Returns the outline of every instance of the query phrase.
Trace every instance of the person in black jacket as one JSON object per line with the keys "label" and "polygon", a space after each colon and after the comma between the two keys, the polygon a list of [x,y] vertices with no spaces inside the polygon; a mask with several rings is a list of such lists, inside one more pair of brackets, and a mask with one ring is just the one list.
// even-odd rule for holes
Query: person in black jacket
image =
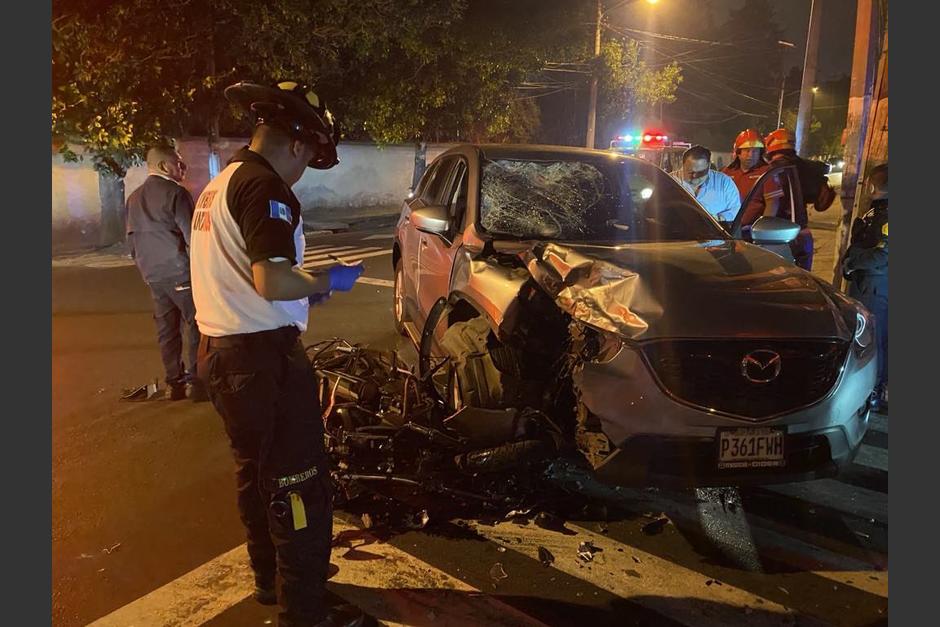
{"label": "person in black jacket", "polygon": [[872,410],[887,413],[888,357],[888,167],[886,163],[872,169],[868,177],[867,185],[871,198],[871,207],[863,217],[856,219],[852,226],[851,241],[842,262],[843,273],[849,282],[848,295],[862,302],[875,317],[875,333],[878,350],[878,374],[872,401]]}
{"label": "person in black jacket", "polygon": [[[180,183],[185,176],[186,164],[172,146],[154,146],[147,151],[148,176],[142,185],[129,196],[126,203],[126,234],[132,257],[144,280],[150,289],[154,307],[154,316],[170,400],[185,399],[188,386],[193,401],[207,400],[203,387],[195,375],[199,337],[190,282],[189,245],[194,204],[191,195]],[[187,366],[183,360],[184,333]]]}
{"label": "person in black jacket", "polygon": [[[811,272],[814,253],[814,238],[809,223],[806,205],[812,203],[816,211],[824,211],[830,207],[835,198],[835,193],[829,185],[826,176],[827,166],[819,161],[804,159],[798,156],[795,150],[795,136],[788,129],[780,128],[767,135],[765,139],[767,161],[771,166],[786,165],[796,165],[801,191],[802,201],[795,204],[795,222],[802,228],[797,237],[790,245],[796,265]],[[791,215],[779,215],[790,220]]]}

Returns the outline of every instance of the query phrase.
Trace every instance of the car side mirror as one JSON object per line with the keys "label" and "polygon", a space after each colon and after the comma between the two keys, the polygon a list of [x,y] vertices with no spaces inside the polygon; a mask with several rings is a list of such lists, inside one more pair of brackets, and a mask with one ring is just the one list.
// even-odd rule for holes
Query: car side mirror
{"label": "car side mirror", "polygon": [[428,206],[422,208],[416,209],[411,212],[411,221],[417,230],[438,235],[445,235],[449,229],[449,217],[446,209],[441,206]]}
{"label": "car side mirror", "polygon": [[793,241],[797,236],[802,228],[799,225],[786,219],[777,217],[763,216],[753,223],[751,230],[751,238],[753,243],[758,244],[787,244]]}

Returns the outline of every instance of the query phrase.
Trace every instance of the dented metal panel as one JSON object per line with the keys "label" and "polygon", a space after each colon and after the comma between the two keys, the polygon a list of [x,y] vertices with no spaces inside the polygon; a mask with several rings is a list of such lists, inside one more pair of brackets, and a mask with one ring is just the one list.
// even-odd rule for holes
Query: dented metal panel
{"label": "dented metal panel", "polygon": [[642,340],[670,337],[823,337],[846,339],[852,336],[839,312],[811,275],[793,266],[781,263],[778,257],[759,248],[734,241],[645,243],[616,246],[593,246],[550,244],[534,248],[523,257],[533,278],[553,297],[560,308],[581,322],[632,339]]}
{"label": "dented metal panel", "polygon": [[511,317],[512,306],[522,286],[530,277],[527,268],[501,264],[493,257],[473,257],[468,251],[464,251],[456,257],[451,283],[451,290],[468,298],[487,316],[497,330],[503,331],[507,322]]}

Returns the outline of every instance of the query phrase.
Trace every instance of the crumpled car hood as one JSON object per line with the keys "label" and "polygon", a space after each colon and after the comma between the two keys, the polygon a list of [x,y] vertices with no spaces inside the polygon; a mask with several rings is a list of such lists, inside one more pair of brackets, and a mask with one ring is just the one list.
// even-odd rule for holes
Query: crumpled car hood
{"label": "crumpled car hood", "polygon": [[560,308],[573,317],[592,326],[633,339],[729,337],[794,338],[851,338],[851,334],[838,308],[812,276],[770,252],[740,241],[641,243],[614,246],[539,244],[521,255],[535,281],[553,297]]}

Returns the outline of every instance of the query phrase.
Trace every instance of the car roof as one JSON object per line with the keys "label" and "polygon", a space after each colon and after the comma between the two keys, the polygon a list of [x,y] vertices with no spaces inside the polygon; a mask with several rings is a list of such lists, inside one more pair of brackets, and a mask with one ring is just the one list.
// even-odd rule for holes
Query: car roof
{"label": "car roof", "polygon": [[634,157],[607,150],[600,150],[566,146],[526,144],[461,144],[450,149],[441,155],[459,152],[468,147],[476,150],[484,157],[489,160],[510,159],[550,160],[555,159],[560,160],[569,159],[573,157],[589,157],[599,159],[603,158],[634,159]]}

